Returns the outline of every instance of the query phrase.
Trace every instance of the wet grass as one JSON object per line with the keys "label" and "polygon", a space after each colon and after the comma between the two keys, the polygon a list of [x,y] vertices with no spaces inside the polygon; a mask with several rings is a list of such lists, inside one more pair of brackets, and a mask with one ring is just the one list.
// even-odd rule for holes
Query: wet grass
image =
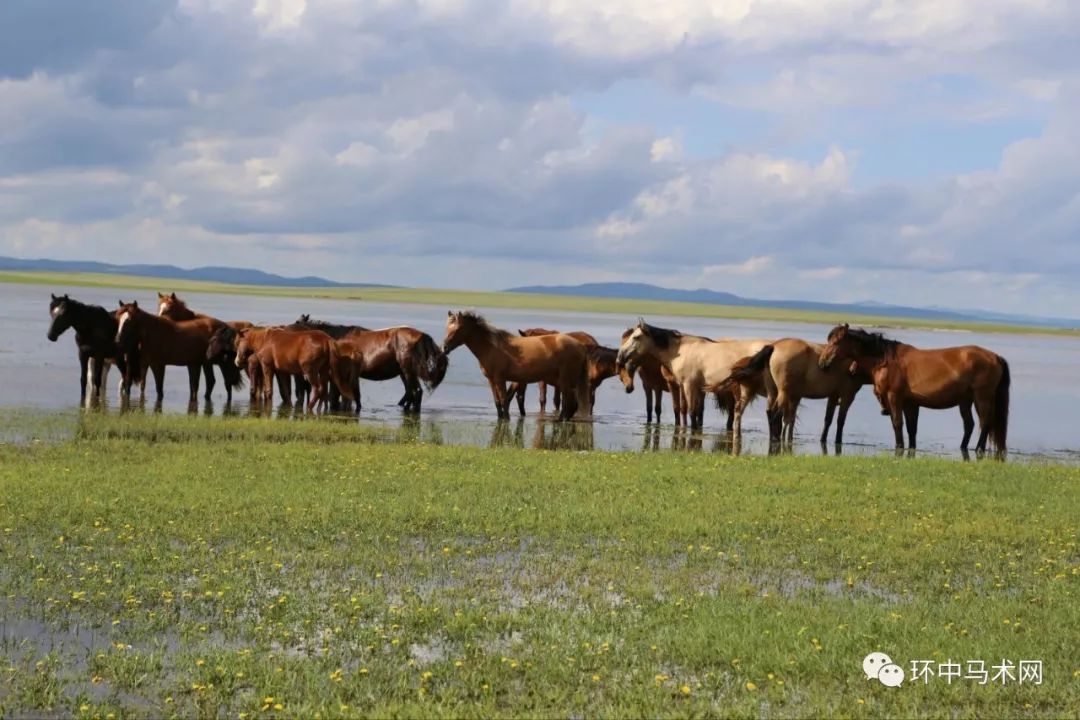
{"label": "wet grass", "polygon": [[245,285],[121,275],[84,273],[16,272],[0,272],[0,282],[49,285],[56,291],[71,287],[123,288],[153,291],[206,292],[260,296],[300,297],[381,302],[430,304],[446,308],[468,308],[473,307],[607,313],[623,315],[630,319],[645,316],[667,315],[744,320],[830,324],[842,322],[882,327],[928,328],[988,332],[1077,336],[1080,330],[985,322],[968,322],[796,310],[792,309],[732,306],[697,303],[498,292],[484,292],[415,288],[344,287],[300,288]]}
{"label": "wet grass", "polygon": [[[0,447],[0,716],[380,716],[849,716],[1061,717],[1079,708],[1080,469],[1052,465],[881,458],[732,457],[695,454],[571,453],[365,442],[356,428],[319,423],[135,416],[82,425],[71,442]],[[863,678],[860,661],[870,650],[883,650],[907,668],[911,660],[1041,659],[1045,676],[1042,685],[934,681],[891,689]],[[295,437],[278,437],[273,425],[288,425]]]}

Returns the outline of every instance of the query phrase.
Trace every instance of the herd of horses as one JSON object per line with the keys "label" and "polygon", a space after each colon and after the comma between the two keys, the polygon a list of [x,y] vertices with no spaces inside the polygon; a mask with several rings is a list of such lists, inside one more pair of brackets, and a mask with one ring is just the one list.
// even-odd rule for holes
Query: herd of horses
{"label": "herd of horses", "polygon": [[450,352],[463,345],[475,356],[489,384],[498,418],[508,418],[513,400],[523,416],[526,386],[539,384],[541,413],[546,413],[548,385],[560,421],[593,414],[597,387],[606,379],[618,376],[628,394],[639,380],[646,397],[646,422],[660,422],[663,393],[670,393],[675,425],[696,429],[703,427],[706,400],[710,395],[727,418],[727,428],[738,438],[745,409],[757,398],[763,396],[771,440],[791,445],[797,412],[802,399],[827,400],[821,443],[825,445],[835,414],[837,446],[841,445],[847,412],[862,386],[872,385],[883,414],[890,416],[898,448],[915,447],[920,408],[958,408],[963,422],[962,449],[966,451],[978,416],[980,431],[975,450],[984,452],[990,439],[1000,454],[1006,448],[1010,381],[1009,365],[1002,357],[977,345],[924,350],[845,324],[834,327],[823,344],[794,338],[752,339],[707,338],[640,322],[623,333],[618,348],[603,346],[589,333],[533,328],[514,333],[494,327],[474,311],[448,312],[444,342],[440,345],[428,334],[407,326],[376,329],[318,321],[305,314],[289,325],[259,326],[247,321],[225,321],[192,311],[175,293],[159,293],[156,312],[147,312],[135,302],[121,302],[114,311],[52,294],[48,340],[56,341],[68,328],[74,329],[80,364],[81,397],[103,397],[108,368],[115,364],[121,373],[120,394],[129,399],[134,384],[145,398],[147,376],[152,375],[159,403],[163,397],[166,366],[187,367],[191,403],[197,400],[201,377],[205,379],[208,400],[215,385],[214,366],[220,369],[229,401],[247,376],[252,403],[272,403],[275,381],[283,404],[306,403],[307,412],[361,410],[359,380],[401,380],[404,392],[398,404],[407,412],[420,413],[424,390],[433,391],[445,377]]}

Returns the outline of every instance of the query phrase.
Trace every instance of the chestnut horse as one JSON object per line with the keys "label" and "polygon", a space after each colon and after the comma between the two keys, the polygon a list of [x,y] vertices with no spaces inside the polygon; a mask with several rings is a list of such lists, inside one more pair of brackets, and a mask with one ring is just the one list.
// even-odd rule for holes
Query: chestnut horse
{"label": "chestnut horse", "polygon": [[[510,383],[508,392],[511,398],[516,398],[520,416],[525,414],[525,399],[527,384],[517,383]],[[583,331],[574,331],[567,334],[587,346],[592,347],[600,345],[595,337]],[[540,328],[532,328],[518,331],[520,337],[536,337],[547,335],[559,334],[559,331]],[[538,385],[540,409],[540,413],[546,413],[547,391],[547,383],[540,381]],[[560,410],[561,398],[561,393],[558,388],[554,388],[553,401],[556,411]]]}
{"label": "chestnut horse", "polygon": [[[716,386],[729,377],[735,362],[742,358],[756,353],[769,343],[764,340],[716,340],[652,326],[640,320],[623,342],[619,350],[618,359],[620,363],[640,365],[642,358],[651,356],[668,368],[681,389],[684,406],[684,412],[688,414],[691,427],[697,429],[703,425],[705,387]],[[736,398],[731,418],[733,427],[737,430],[741,429],[741,414],[754,396]]]}
{"label": "chestnut horse", "polygon": [[[207,315],[194,312],[173,292],[168,295],[158,292],[158,315],[177,321],[204,319],[212,320],[216,323],[222,323],[229,328],[236,330],[254,326],[249,321],[220,321]],[[207,362],[203,365],[203,371],[206,381],[206,396],[208,400],[216,383],[212,368],[213,364],[219,365],[226,388],[227,402],[232,401],[232,388],[242,386],[242,378],[237,378],[237,368],[231,357],[219,357],[219,353],[213,356],[208,352]],[[215,325],[212,335],[222,328]],[[141,382],[145,385],[145,370]]]}
{"label": "chestnut horse", "polygon": [[821,368],[820,359],[827,346],[794,338],[785,338],[773,342],[754,355],[739,361],[726,383],[738,384],[756,393],[765,388],[770,414],[770,432],[774,440],[792,444],[797,411],[802,399],[827,399],[825,417],[820,442],[825,445],[834,415],[838,409],[835,444],[841,445],[847,413],[859,389],[871,380],[865,373],[852,373],[838,367]]}
{"label": "chestnut horse", "polygon": [[324,411],[328,403],[328,387],[331,381],[337,384],[343,395],[350,400],[355,401],[350,385],[342,381],[337,371],[339,359],[335,341],[328,335],[320,331],[285,328],[249,328],[240,331],[235,364],[240,368],[256,356],[261,366],[264,383],[264,400],[269,403],[273,390],[273,379],[277,377],[282,387],[282,400],[288,405],[290,401],[289,394],[284,383],[292,375],[302,375],[313,388],[306,407],[309,413],[317,408]]}
{"label": "chestnut horse", "polygon": [[589,373],[587,347],[574,338],[564,334],[547,335],[536,337],[520,337],[492,326],[477,313],[449,311],[443,349],[447,354],[461,345],[467,346],[477,359],[490,385],[499,418],[508,418],[510,398],[507,392],[506,382],[529,383],[543,381],[556,387],[564,394],[559,420],[572,419],[579,409],[587,413],[589,406]]}
{"label": "chestnut horse", "polygon": [[405,395],[399,404],[408,412],[420,412],[423,394],[422,382],[429,392],[437,388],[444,378],[448,365],[448,358],[429,335],[411,327],[394,327],[378,330],[350,333],[337,342],[339,358],[339,374],[343,382],[349,383],[355,398],[357,412],[360,412],[359,378],[380,381],[400,376],[405,387]]}
{"label": "chestnut horse", "polygon": [[69,328],[73,328],[80,366],[80,402],[85,401],[87,394],[87,378],[91,375],[91,397],[103,398],[106,379],[110,363],[115,362],[122,374],[126,373],[128,358],[120,351],[116,341],[118,327],[115,315],[101,306],[85,304],[71,298],[66,294],[62,296],[52,294],[49,309],[51,321],[46,337],[53,343]]}
{"label": "chestnut horse", "polygon": [[[122,350],[134,352],[137,347],[139,365],[153,372],[158,402],[164,398],[164,373],[167,365],[187,366],[189,375],[190,402],[196,402],[199,384],[199,373],[205,364],[209,337],[220,323],[208,318],[176,322],[168,318],[156,316],[141,310],[136,302],[126,303],[121,302],[116,314],[118,325],[116,341]],[[126,390],[130,389],[133,374],[128,372],[125,379]],[[234,378],[238,385],[240,376],[237,372]]]}
{"label": "chestnut horse", "polygon": [[990,435],[999,454],[1006,450],[1009,405],[1010,373],[1008,361],[991,351],[975,345],[926,350],[843,324],[829,332],[827,348],[821,357],[821,366],[827,368],[832,364],[872,373],[875,393],[892,421],[897,448],[904,448],[903,425],[907,424],[909,448],[915,449],[919,408],[943,409],[959,407],[964,430],[960,449],[966,450],[974,427],[972,404],[979,416],[980,434],[975,450],[984,452]]}
{"label": "chestnut horse", "polygon": [[431,336],[414,328],[402,326],[373,331],[361,326],[340,325],[311,319],[310,315],[304,313],[293,326],[321,330],[336,339],[355,341],[344,345],[339,344],[339,348],[349,348],[349,356],[354,367],[342,377],[351,376],[358,413],[360,409],[359,379],[382,381],[400,377],[404,386],[404,393],[398,403],[406,412],[420,412],[423,394],[421,383],[430,391],[434,390],[444,378],[448,364],[448,359]]}

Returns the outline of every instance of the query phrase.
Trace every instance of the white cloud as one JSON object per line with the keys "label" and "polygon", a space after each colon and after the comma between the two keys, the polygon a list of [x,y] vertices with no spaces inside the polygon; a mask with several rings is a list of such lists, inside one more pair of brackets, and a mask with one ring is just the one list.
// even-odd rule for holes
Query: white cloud
{"label": "white cloud", "polygon": [[[50,18],[66,42],[59,49],[32,37],[34,24],[0,5],[0,251],[122,260],[267,264],[267,269],[434,285],[473,282],[488,288],[518,284],[503,270],[524,266],[537,278],[667,279],[672,285],[721,278],[751,294],[887,295],[894,277],[941,299],[981,291],[986,276],[1013,295],[986,295],[988,303],[1037,302],[1048,307],[1078,295],[1059,280],[1080,271],[1074,243],[1080,223],[1080,132],[1076,126],[1080,5],[1062,0],[1018,3],[1007,0],[806,0],[529,2],[227,0],[148,1],[132,6]],[[1041,134],[1009,143],[989,169],[918,181],[857,183],[860,143],[881,124],[923,127],[944,119],[978,128],[988,119],[1031,118],[1035,106],[1049,119]],[[602,123],[574,104],[582,92],[605,102],[605,90],[620,80],[635,80],[714,107],[706,122],[753,111],[757,127],[716,127],[724,141],[703,151],[686,129],[652,122],[651,108],[615,106]],[[678,118],[701,137],[706,120]],[[873,141],[884,147],[892,140],[884,129]],[[446,276],[459,263],[476,269]]]}

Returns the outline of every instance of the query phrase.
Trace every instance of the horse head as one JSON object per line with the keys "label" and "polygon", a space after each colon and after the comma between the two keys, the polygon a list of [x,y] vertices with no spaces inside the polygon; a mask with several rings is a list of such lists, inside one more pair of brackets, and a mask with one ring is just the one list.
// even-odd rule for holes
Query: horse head
{"label": "horse head", "polygon": [[126,347],[130,345],[135,329],[138,324],[138,317],[141,311],[136,300],[129,303],[120,300],[118,308],[115,313],[118,324],[116,339],[117,346]]}
{"label": "horse head", "polygon": [[60,336],[65,331],[71,326],[71,318],[68,311],[70,298],[65,293],[62,297],[51,293],[51,298],[49,310],[52,320],[47,334],[47,338],[54,343]]}

